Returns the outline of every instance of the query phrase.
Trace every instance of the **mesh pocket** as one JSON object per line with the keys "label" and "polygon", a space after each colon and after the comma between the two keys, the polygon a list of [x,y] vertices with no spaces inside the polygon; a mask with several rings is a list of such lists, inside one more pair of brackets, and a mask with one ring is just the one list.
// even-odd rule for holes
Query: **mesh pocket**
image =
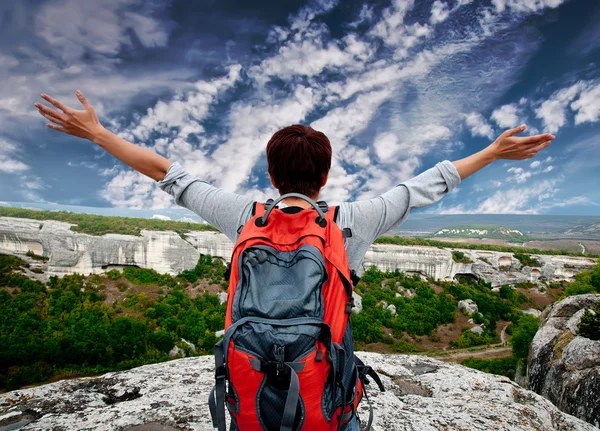
{"label": "mesh pocket", "polygon": [[232,311],[232,317],[234,321],[248,316],[278,319],[301,317],[322,318],[324,310],[321,288],[327,280],[327,275],[322,255],[314,246],[304,245],[291,252],[282,252],[266,246],[251,247],[245,250],[240,259],[240,280],[236,290]]}
{"label": "mesh pocket", "polygon": [[[270,376],[266,376],[265,382],[259,391],[258,398],[258,407],[259,419],[266,430],[271,431],[279,431],[282,421],[282,415],[284,411],[286,399],[288,392],[286,389],[281,389],[277,387],[282,385],[283,382],[271,382]],[[305,416],[305,408],[301,397],[300,396],[296,411],[296,416],[293,429],[299,430]],[[289,385],[289,380],[285,385]]]}

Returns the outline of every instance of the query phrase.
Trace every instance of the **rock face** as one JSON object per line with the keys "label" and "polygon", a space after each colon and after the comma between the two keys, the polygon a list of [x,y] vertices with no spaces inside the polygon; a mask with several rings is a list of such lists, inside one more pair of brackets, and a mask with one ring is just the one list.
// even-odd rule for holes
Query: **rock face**
{"label": "rock face", "polygon": [[[173,275],[195,266],[200,253],[229,260],[234,246],[223,234],[209,231],[198,231],[187,233],[182,237],[173,232],[142,231],[141,236],[109,234],[102,236],[80,234],[70,230],[71,224],[54,221],[39,221],[24,219],[0,217],[0,253],[24,254],[29,250],[49,258],[45,275],[59,275],[78,273],[100,273],[108,269],[129,265],[155,269],[159,272]],[[595,259],[564,256],[533,255],[542,264],[541,268],[524,267],[509,253],[474,250],[460,250],[475,263],[467,264],[454,262],[450,250],[429,247],[374,244],[368,249],[363,265],[365,269],[373,265],[382,270],[396,270],[447,281],[453,280],[457,275],[470,276],[483,279],[495,286],[516,284],[527,281],[572,281],[577,273],[590,268],[595,264]]]}
{"label": "rock face", "polygon": [[540,328],[536,334],[531,346],[528,362],[527,382],[530,389],[547,398],[562,410],[587,421],[596,426],[600,426],[600,341],[595,341],[577,335],[577,326],[585,309],[594,309],[596,302],[600,301],[600,295],[580,295],[570,297],[552,305],[544,311]]}
{"label": "rock face", "polygon": [[[152,423],[155,429],[212,430],[207,400],[213,381],[213,358],[208,356],[181,359],[97,377],[70,380],[0,395],[0,427],[19,423],[22,430],[128,430],[135,426]],[[521,388],[507,378],[496,376],[418,356],[359,353],[360,357],[379,371],[386,389],[385,393],[379,393],[373,386],[368,389],[375,411],[373,431],[418,431],[529,430],[594,431],[595,427],[560,411],[543,397]],[[368,417],[368,405],[364,400],[359,407],[359,414],[365,421]]]}
{"label": "rock face", "polygon": [[41,221],[0,217],[0,251],[25,254],[28,250],[48,258],[47,274],[61,276],[66,274],[79,273],[86,274],[103,272],[116,266],[134,265],[144,268],[151,268],[162,273],[175,274],[195,266],[199,257],[199,252],[188,242],[184,240],[175,232],[142,231],[140,236],[109,234],[102,236],[95,236],[78,233],[70,230],[71,224],[54,221]]}

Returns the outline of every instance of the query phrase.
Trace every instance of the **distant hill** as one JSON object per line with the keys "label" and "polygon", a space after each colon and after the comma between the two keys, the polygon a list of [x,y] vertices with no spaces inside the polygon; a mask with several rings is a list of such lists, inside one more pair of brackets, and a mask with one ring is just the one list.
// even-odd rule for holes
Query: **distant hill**
{"label": "distant hill", "polygon": [[467,225],[465,226],[458,226],[442,228],[435,233],[432,237],[439,238],[477,238],[481,239],[485,238],[490,239],[499,239],[512,242],[524,242],[532,239],[531,237],[516,229],[509,228],[504,226],[490,225]]}
{"label": "distant hill", "polygon": [[595,224],[581,225],[577,225],[570,228],[562,232],[563,235],[569,237],[587,238],[596,237],[600,237],[600,223],[593,223]]}

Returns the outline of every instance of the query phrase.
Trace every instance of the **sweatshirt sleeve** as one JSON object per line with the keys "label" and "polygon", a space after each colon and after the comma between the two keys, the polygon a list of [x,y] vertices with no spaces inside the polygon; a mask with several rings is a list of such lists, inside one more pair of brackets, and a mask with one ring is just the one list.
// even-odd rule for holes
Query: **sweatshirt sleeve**
{"label": "sweatshirt sleeve", "polygon": [[[460,177],[454,165],[449,161],[445,161],[411,179],[400,184],[393,189],[373,199],[361,201],[345,203],[340,206],[338,225],[345,227],[350,227],[353,235],[352,239],[355,246],[361,250],[349,250],[349,256],[354,251],[359,255],[379,236],[402,223],[408,216],[412,209],[425,207],[437,202],[460,183]],[[349,242],[348,246],[352,247]]]}
{"label": "sweatshirt sleeve", "polygon": [[194,212],[204,220],[224,233],[232,242],[236,241],[238,235],[237,231],[251,216],[253,200],[247,197],[219,189],[186,172],[180,164],[176,162],[171,165],[164,179],[158,182],[158,186],[173,197],[176,203]]}

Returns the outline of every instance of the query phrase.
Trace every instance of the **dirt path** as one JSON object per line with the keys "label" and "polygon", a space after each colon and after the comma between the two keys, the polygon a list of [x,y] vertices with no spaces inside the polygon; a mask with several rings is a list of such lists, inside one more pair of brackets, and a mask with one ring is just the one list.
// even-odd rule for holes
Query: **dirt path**
{"label": "dirt path", "polygon": [[446,362],[459,363],[466,359],[473,358],[485,359],[504,358],[512,356],[512,347],[497,347],[479,351],[473,351],[463,350],[452,352],[447,352],[442,356],[431,356],[437,359]]}
{"label": "dirt path", "polygon": [[507,341],[507,337],[506,330],[509,325],[511,325],[512,322],[508,322],[503,328],[500,335],[502,345],[506,345]]}

